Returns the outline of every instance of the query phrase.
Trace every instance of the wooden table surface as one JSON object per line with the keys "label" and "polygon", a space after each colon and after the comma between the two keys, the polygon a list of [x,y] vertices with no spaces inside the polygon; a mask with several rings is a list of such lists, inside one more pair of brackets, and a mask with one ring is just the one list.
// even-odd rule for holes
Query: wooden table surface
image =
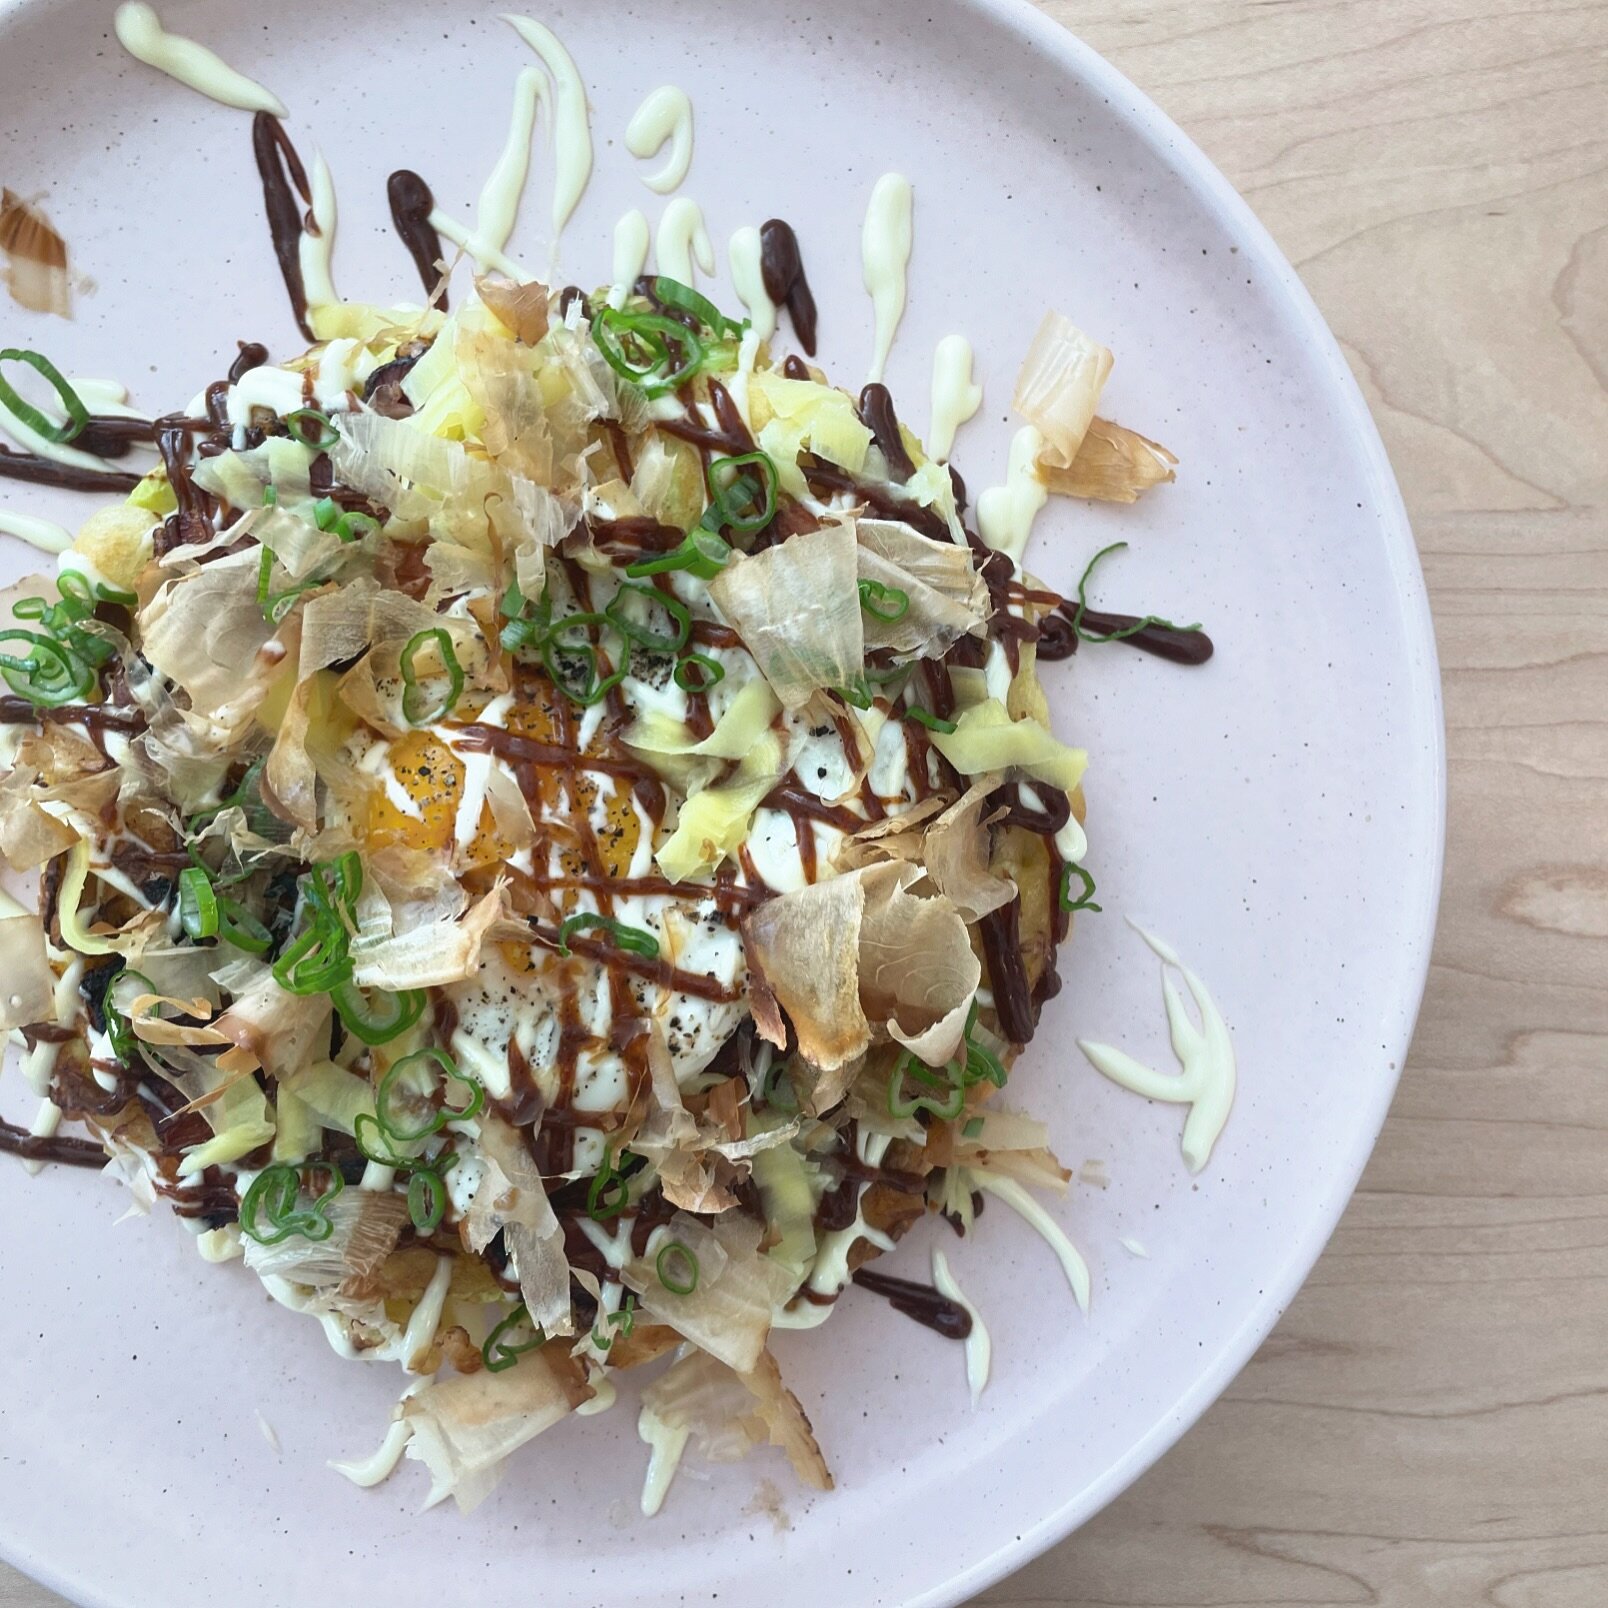
{"label": "wooden table surface", "polygon": [[[1345,349],[1378,419],[1410,507],[1429,581],[1445,678],[1451,801],[1445,900],[1424,1012],[1394,1111],[1356,1199],[1304,1292],[1228,1394],[1157,1468],[1077,1535],[977,1601],[995,1608],[1184,1608],[1364,1604],[1390,1608],[1589,1608],[1608,1603],[1608,125],[1608,4],[1595,0],[1047,0],[1045,5],[1168,109],[1248,198],[1302,274]],[[43,1608],[59,1600],[0,1565],[0,1608]]]}

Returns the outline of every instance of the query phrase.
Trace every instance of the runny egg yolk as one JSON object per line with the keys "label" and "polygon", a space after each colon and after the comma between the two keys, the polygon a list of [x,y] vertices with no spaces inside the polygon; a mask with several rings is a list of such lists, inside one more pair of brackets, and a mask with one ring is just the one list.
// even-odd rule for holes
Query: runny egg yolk
{"label": "runny egg yolk", "polygon": [[[510,769],[525,791],[538,835],[538,866],[545,858],[561,878],[627,876],[642,828],[627,784],[599,773],[566,766],[515,763]],[[452,850],[466,775],[464,763],[430,730],[408,733],[389,744],[387,766],[417,813],[407,811],[384,790],[375,790],[368,810],[367,837],[374,848],[399,847],[428,851]],[[553,704],[538,694],[509,708],[504,724],[512,734],[559,746],[562,729]],[[469,866],[499,864],[513,852],[513,845],[498,832],[489,804],[485,804],[462,860]],[[573,902],[566,889],[556,888],[554,901],[562,907]],[[550,857],[540,852],[543,838],[552,847]],[[599,821],[599,791],[607,794]]]}

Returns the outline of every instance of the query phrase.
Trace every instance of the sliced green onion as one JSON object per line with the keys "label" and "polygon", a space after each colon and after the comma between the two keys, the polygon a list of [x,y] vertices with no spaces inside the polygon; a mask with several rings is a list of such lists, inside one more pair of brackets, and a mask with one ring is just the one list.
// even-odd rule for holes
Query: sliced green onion
{"label": "sliced green onion", "polygon": [[260,781],[266,762],[266,757],[259,757],[251,762],[233,792],[218,804],[197,810],[187,818],[187,826],[192,829],[209,822],[226,809],[240,807],[246,810],[249,817],[253,802],[261,809]]}
{"label": "sliced green onion", "polygon": [[365,1111],[357,1113],[353,1119],[353,1136],[359,1150],[366,1159],[377,1164],[405,1170],[416,1165],[417,1156],[398,1150],[386,1137],[376,1117]]}
{"label": "sliced green onion", "polygon": [[275,981],[288,993],[304,997],[327,992],[351,978],[354,968],[348,949],[348,935],[344,927],[330,916],[321,914],[279,956],[272,968]]}
{"label": "sliced green onion", "polygon": [[[692,626],[689,609],[678,599],[653,587],[628,580],[621,584],[604,612],[624,636],[650,653],[679,653],[690,638]],[[651,620],[653,607],[663,609],[673,629],[668,633],[654,632],[631,616],[632,599],[640,599]]]}
{"label": "sliced green onion", "polygon": [[615,948],[647,958],[658,958],[660,945],[651,932],[620,922],[612,918],[591,911],[565,917],[559,928],[558,953],[563,956],[571,955],[568,940],[576,932],[593,928],[607,931]]}
{"label": "sliced green onion", "polygon": [[270,548],[262,546],[258,569],[257,599],[265,620],[274,625],[281,623],[300,596],[320,583],[313,579],[304,580],[278,592],[272,591],[271,586],[275,556]]}
{"label": "sliced green onion", "polygon": [[423,1014],[427,998],[423,990],[407,990],[391,993],[378,990],[368,993],[348,980],[331,991],[332,1002],[345,1028],[366,1045],[375,1046],[389,1042],[417,1023]]}
{"label": "sliced green onion", "polygon": [[154,986],[145,975],[124,967],[112,979],[103,995],[102,1012],[108,1042],[118,1062],[129,1067],[138,1053],[138,1040],[133,1030],[132,1020],[114,997],[122,992],[132,999],[146,993],[156,993]]}
{"label": "sliced green onion", "polygon": [[[739,456],[715,458],[709,465],[706,476],[712,503],[703,523],[712,530],[727,526],[739,535],[753,535],[764,529],[776,515],[779,477],[774,463],[765,452],[757,451]],[[740,471],[751,467],[760,470],[760,483]],[[734,476],[731,480],[722,479],[727,474]]]}
{"label": "sliced green onion", "polygon": [[423,1236],[433,1233],[443,1220],[447,1204],[447,1192],[442,1178],[438,1172],[430,1168],[421,1168],[411,1175],[407,1191],[407,1201],[410,1218],[416,1231]]}
{"label": "sliced green onion", "polygon": [[335,445],[341,437],[328,416],[318,409],[302,408],[285,415],[283,420],[291,436],[302,444],[321,452]]}
{"label": "sliced green onion", "polygon": [[549,592],[545,588],[534,610],[530,608],[516,581],[508,586],[501,603],[501,612],[507,623],[501,628],[500,641],[504,650],[514,652],[539,643],[551,628],[552,603]]}
{"label": "sliced green onion", "polygon": [[655,1260],[656,1273],[661,1285],[671,1293],[683,1296],[692,1294],[698,1286],[700,1271],[699,1259],[682,1241],[672,1240],[662,1247]]}
{"label": "sliced green onion", "polygon": [[661,274],[653,279],[652,288],[655,296],[660,303],[688,313],[716,335],[736,336],[742,333],[744,325],[727,317],[710,301],[690,286]]}
{"label": "sliced green onion", "polygon": [[[1095,879],[1081,866],[1068,863],[1063,869],[1060,883],[1058,899],[1060,910],[1069,913],[1085,909],[1096,912],[1102,912],[1102,906],[1094,902],[1092,897],[1096,890]],[[1082,884],[1082,892],[1075,901],[1071,897],[1070,884],[1073,875],[1078,877]]]}
{"label": "sliced green onion", "polygon": [[984,1119],[976,1116],[965,1123],[962,1130],[962,1136],[966,1139],[975,1139],[982,1133],[984,1125]]}
{"label": "sliced green onion", "polygon": [[920,705],[910,705],[904,712],[906,716],[926,728],[935,732],[946,734],[954,733],[957,729],[956,722],[939,717]]}
{"label": "sliced green onion", "polygon": [[331,1186],[304,1211],[296,1209],[303,1183],[302,1170],[280,1162],[267,1168],[255,1178],[240,1206],[239,1221],[242,1232],[262,1245],[275,1245],[297,1234],[317,1243],[329,1239],[335,1227],[327,1208],[344,1190],[344,1179],[337,1166],[320,1163],[311,1164],[328,1172]]}
{"label": "sliced green onion", "polygon": [[628,1338],[633,1333],[635,1317],[635,1293],[628,1293],[621,1308],[603,1316],[603,1324],[614,1331],[605,1337],[595,1325],[591,1337],[595,1347],[605,1352],[609,1351],[616,1340]]}
{"label": "sliced green onion", "polygon": [[369,535],[379,532],[382,527],[379,520],[359,510],[353,510],[342,515],[335,523],[334,530],[343,542],[352,543],[360,540]]}
{"label": "sliced green onion", "polygon": [[1006,1081],[1006,1073],[1002,1062],[987,1047],[967,1039],[963,1082],[968,1085],[987,1080],[998,1088],[1003,1088]]}
{"label": "sliced green onion", "polygon": [[797,1092],[786,1070],[787,1063],[778,1056],[773,1058],[762,1079],[756,1097],[760,1104],[786,1114],[796,1113],[799,1109]]}
{"label": "sliced green onion", "polygon": [[[601,613],[576,613],[552,625],[544,639],[541,651],[542,662],[555,686],[579,706],[589,707],[599,702],[624,679],[629,670],[630,644],[615,621]],[[620,635],[623,648],[620,667],[601,679],[598,674],[598,649],[590,640],[572,644],[564,639],[570,632],[594,628],[611,630]],[[564,660],[585,665],[585,682],[580,682],[563,668]]]}
{"label": "sliced green onion", "polygon": [[340,507],[333,498],[327,496],[317,500],[314,505],[314,518],[316,526],[320,531],[328,533],[334,530],[341,515]]}
{"label": "sliced green onion", "polygon": [[[543,1344],[545,1337],[542,1331],[532,1324],[527,1308],[522,1302],[492,1330],[481,1350],[482,1358],[487,1371],[495,1373],[504,1371],[516,1365],[520,1357]],[[522,1326],[532,1329],[532,1337],[516,1343],[507,1338]]]}
{"label": "sliced green onion", "polygon": [[[680,322],[663,315],[603,307],[594,314],[591,326],[594,341],[609,367],[642,389],[649,399],[672,393],[701,368],[708,351],[701,339]],[[679,361],[671,356],[672,346],[683,353]]]}
{"label": "sliced green onion", "polygon": [[[612,1156],[606,1155],[603,1167],[590,1181],[587,1196],[587,1214],[593,1220],[600,1223],[616,1218],[629,1203],[629,1186],[627,1177],[617,1170]],[[621,1160],[626,1159],[622,1152]]]}
{"label": "sliced green onion", "polygon": [[364,884],[364,872],[361,858],[357,850],[347,850],[326,867],[314,867],[314,879],[322,895],[326,868],[334,885],[334,898],[350,912],[361,894]]}
{"label": "sliced green onion", "polygon": [[845,703],[861,710],[867,710],[872,707],[874,696],[866,680],[863,676],[856,685],[845,687],[836,687],[832,689]]}
{"label": "sliced green onion", "polygon": [[[461,1071],[448,1053],[437,1048],[426,1048],[399,1059],[387,1070],[375,1093],[375,1119],[388,1141],[405,1144],[421,1141],[443,1130],[449,1123],[467,1121],[479,1115],[485,1104],[485,1090],[477,1080]],[[470,1092],[465,1105],[434,1107],[433,1098],[438,1091],[444,1094],[447,1082],[459,1083]]]}
{"label": "sliced green onion", "polygon": [[134,608],[138,603],[138,597],[136,592],[130,589],[117,588],[103,583],[96,583],[95,592],[98,601],[114,604],[128,608]]}
{"label": "sliced green onion", "polygon": [[[403,716],[411,727],[425,726],[445,717],[455,706],[462,694],[465,682],[464,672],[454,650],[451,636],[445,628],[432,626],[414,634],[402,650],[400,664],[404,687],[402,702]],[[417,655],[431,641],[436,645],[448,683],[447,691],[433,703],[427,702],[427,693],[418,685]]]}
{"label": "sliced green onion", "polygon": [[730,561],[732,554],[731,546],[715,532],[700,527],[691,531],[677,547],[659,557],[637,561],[627,567],[626,574],[633,579],[682,570],[697,578],[707,580],[719,573]]}
{"label": "sliced green onion", "polygon": [[187,936],[194,942],[216,936],[221,928],[218,901],[211,879],[206,870],[193,866],[180,872],[177,880],[178,908],[181,924]]}
{"label": "sliced green onion", "polygon": [[59,445],[72,441],[88,424],[89,414],[83,400],[51,362],[40,354],[29,350],[10,348],[0,351],[0,363],[19,362],[31,367],[48,381],[57,394],[67,415],[65,423],[58,425],[22,398],[0,372],[0,403],[22,423],[49,442]]}
{"label": "sliced green onion", "polygon": [[725,678],[725,670],[722,664],[710,656],[697,652],[685,654],[677,663],[673,675],[676,685],[686,692],[695,695],[706,693]]}
{"label": "sliced green onion", "polygon": [[272,934],[265,924],[233,898],[220,896],[217,901],[219,936],[235,947],[255,955],[264,955],[271,949],[273,941]]}
{"label": "sliced green onion", "polygon": [[69,569],[62,572],[57,578],[57,587],[63,602],[73,616],[81,618],[92,612],[95,601],[95,590],[88,577],[78,570]]}
{"label": "sliced green onion", "polygon": [[871,579],[862,579],[857,583],[862,610],[883,623],[896,623],[908,613],[910,605],[909,595],[902,589],[888,586]]}
{"label": "sliced green onion", "polygon": [[0,642],[22,641],[31,645],[22,657],[0,652],[0,673],[12,690],[39,707],[55,707],[81,700],[94,689],[95,679],[92,669],[54,637],[19,628],[0,630]]}
{"label": "sliced green onion", "polygon": [[890,1074],[887,1096],[887,1109],[896,1118],[908,1118],[923,1110],[944,1120],[952,1120],[958,1117],[964,1108],[965,1087],[958,1083],[951,1085],[949,1098],[943,1102],[926,1095],[919,1095],[908,1101],[904,1099],[902,1089],[907,1064],[912,1058],[907,1054]]}
{"label": "sliced green onion", "polygon": [[279,497],[277,487],[269,485],[264,488],[262,502],[263,506],[268,507],[278,506]]}
{"label": "sliced green onion", "polygon": [[1131,625],[1109,633],[1090,632],[1083,628],[1082,621],[1087,608],[1086,587],[1097,565],[1109,554],[1127,547],[1128,542],[1118,542],[1107,546],[1094,555],[1080,578],[1077,589],[1078,604],[1072,619],[1073,631],[1083,641],[1098,643],[1124,640],[1151,626],[1188,633],[1201,631],[1203,625],[1199,622],[1186,626],[1180,626],[1171,621],[1155,615],[1147,615],[1137,620]]}

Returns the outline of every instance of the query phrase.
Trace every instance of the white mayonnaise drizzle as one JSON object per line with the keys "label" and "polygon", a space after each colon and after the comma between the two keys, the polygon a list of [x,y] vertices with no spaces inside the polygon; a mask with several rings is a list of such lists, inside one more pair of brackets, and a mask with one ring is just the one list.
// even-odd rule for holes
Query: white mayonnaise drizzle
{"label": "white mayonnaise drizzle", "polygon": [[1003,485],[984,490],[978,500],[979,531],[989,547],[1007,553],[1019,566],[1037,515],[1047,501],[1048,491],[1037,473],[1036,458],[1042,446],[1042,437],[1036,428],[1026,425],[1016,433],[1010,448],[1006,480]]}
{"label": "white mayonnaise drizzle", "polygon": [[[1146,1098],[1190,1105],[1180,1142],[1188,1171],[1198,1173],[1206,1164],[1226,1122],[1236,1091],[1236,1064],[1228,1028],[1204,983],[1186,967],[1169,944],[1130,921],[1134,930],[1162,962],[1163,993],[1173,1049],[1183,1069],[1179,1075],[1160,1074],[1114,1047],[1079,1039],[1079,1047],[1094,1067],[1114,1082]],[[1169,974],[1169,966],[1180,972],[1201,1017],[1199,1028],[1190,1019],[1178,989]]]}
{"label": "white mayonnaise drizzle", "polygon": [[946,1256],[940,1247],[932,1250],[932,1280],[938,1292],[961,1307],[971,1318],[971,1329],[964,1343],[965,1358],[972,1403],[976,1404],[989,1379],[991,1363],[991,1338],[978,1310],[965,1295],[951,1272]]}
{"label": "white mayonnaise drizzle", "polygon": [[643,102],[631,119],[625,135],[626,146],[633,156],[643,159],[653,156],[668,142],[671,148],[665,164],[655,173],[642,175],[643,183],[656,193],[665,194],[676,189],[686,177],[693,155],[693,109],[688,95],[675,85],[665,85],[653,91]]}
{"label": "white mayonnaise drizzle", "polygon": [[406,1373],[421,1373],[427,1355],[436,1338],[451,1280],[455,1260],[449,1256],[441,1256],[429,1282],[408,1322],[403,1338],[401,1364]]}
{"label": "white mayonnaise drizzle", "polygon": [[943,338],[935,349],[932,382],[931,422],[926,446],[929,457],[936,462],[948,461],[958,429],[976,414],[983,400],[983,389],[973,381],[973,347],[964,336],[953,334]]}
{"label": "white mayonnaise drizzle", "polygon": [[480,192],[474,230],[469,230],[437,206],[430,211],[430,224],[481,265],[523,282],[532,277],[505,255],[528,177],[530,154],[538,106],[546,89],[546,80],[538,67],[527,67],[517,75],[508,135],[497,161]]}
{"label": "white mayonnaise drizzle", "polygon": [[[330,1461],[328,1466],[360,1487],[370,1488],[381,1483],[395,1471],[412,1435],[413,1425],[411,1420],[397,1416],[391,1423],[379,1448],[366,1458],[343,1461]],[[409,1385],[399,1399],[399,1403],[408,1399],[424,1386],[425,1381],[420,1380]]]}
{"label": "white mayonnaise drizzle", "polygon": [[241,1258],[244,1253],[238,1224],[226,1224],[216,1229],[204,1230],[196,1236],[196,1248],[203,1261],[216,1265]]}
{"label": "white mayonnaise drizzle", "polygon": [[868,381],[880,382],[884,376],[887,359],[906,305],[908,264],[913,244],[913,191],[908,179],[898,173],[887,173],[875,185],[864,220],[862,243],[863,281],[872,301],[875,314],[875,345]]}
{"label": "white mayonnaise drizzle", "polygon": [[777,328],[777,308],[767,292],[762,271],[762,242],[758,228],[743,226],[731,236],[728,251],[729,267],[736,294],[749,313],[753,331],[761,341],[770,340]]}
{"label": "white mayonnaise drizzle", "polygon": [[210,49],[181,35],[166,33],[154,8],[140,0],[127,0],[115,12],[114,25],[118,40],[130,55],[192,89],[220,103],[248,111],[263,111],[282,118],[289,115],[283,103],[266,88],[229,66]]}
{"label": "white mayonnaise drizzle", "polygon": [[609,1410],[616,1404],[618,1392],[608,1370],[588,1361],[588,1381],[592,1388],[593,1395],[574,1409],[577,1417],[594,1416]]}
{"label": "white mayonnaise drizzle", "polygon": [[663,1422],[650,1405],[644,1404],[639,1412],[638,1436],[651,1450],[641,1498],[641,1511],[650,1518],[659,1512],[674,1478],[690,1434],[688,1427],[673,1427]]}
{"label": "white mayonnaise drizzle", "polygon": [[1013,1179],[980,1169],[968,1169],[968,1177],[980,1189],[996,1196],[1026,1221],[1046,1241],[1057,1256],[1080,1310],[1088,1313],[1092,1286],[1088,1266],[1072,1241],[1038,1201]]}
{"label": "white mayonnaise drizzle", "polygon": [[714,250],[698,203],[686,197],[678,197],[667,205],[659,223],[655,245],[656,264],[659,273],[691,286],[694,282],[694,263],[707,275],[715,272]]}
{"label": "white mayonnaise drizzle", "polygon": [[611,306],[621,307],[645,269],[650,247],[650,230],[648,222],[642,211],[633,208],[616,222],[613,239],[612,288],[608,299]]}
{"label": "white mayonnaise drizzle", "polygon": [[0,534],[13,536],[43,552],[57,554],[66,550],[72,543],[72,534],[59,524],[32,516],[0,509]]}
{"label": "white mayonnaise drizzle", "polygon": [[528,176],[530,153],[537,109],[545,87],[543,76],[537,68],[526,68],[518,75],[509,132],[502,153],[481,191],[477,211],[477,235],[499,250],[506,246],[511,236],[519,204]]}
{"label": "white mayonnaise drizzle", "polygon": [[552,209],[555,251],[557,240],[583,194],[592,169],[593,155],[586,91],[573,58],[549,28],[527,17],[505,14],[503,18],[539,57],[552,75],[554,86],[554,139],[556,167]]}
{"label": "white mayonnaise drizzle", "polygon": [[337,206],[332,176],[321,151],[315,150],[310,178],[311,199],[309,211],[317,232],[304,228],[300,238],[298,251],[306,299],[310,308],[335,304],[340,300],[332,279],[332,258],[337,222]]}

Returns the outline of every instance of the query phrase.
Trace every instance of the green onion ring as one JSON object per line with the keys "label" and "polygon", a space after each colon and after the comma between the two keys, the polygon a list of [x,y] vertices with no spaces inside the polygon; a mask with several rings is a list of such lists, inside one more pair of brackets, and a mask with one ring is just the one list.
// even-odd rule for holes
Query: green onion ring
{"label": "green onion ring", "polygon": [[661,1285],[671,1293],[682,1296],[690,1295],[697,1289],[700,1273],[699,1259],[682,1241],[672,1240],[661,1248],[655,1259],[656,1274]]}
{"label": "green onion ring", "polygon": [[711,579],[730,562],[732,554],[731,546],[715,532],[699,527],[690,532],[676,548],[656,558],[638,560],[626,568],[628,578],[636,579],[681,570],[699,579]]}
{"label": "green onion ring", "polygon": [[[710,515],[718,511],[720,524],[728,526],[739,535],[753,535],[764,529],[775,517],[780,479],[774,463],[765,452],[756,451],[741,456],[716,458],[710,462],[706,476],[711,499]],[[762,484],[758,486],[739,471],[751,466],[760,469]],[[757,501],[758,512],[743,513],[739,497],[744,498],[751,509]],[[730,470],[736,478],[723,483],[720,477]]]}
{"label": "green onion ring", "polygon": [[652,933],[594,912],[582,912],[564,918],[559,929],[557,951],[561,956],[570,956],[568,940],[573,933],[591,928],[602,929],[608,933],[614,946],[620,950],[651,959],[659,957],[659,943]]}
{"label": "green onion ring", "polygon": [[394,993],[377,990],[369,993],[347,980],[331,990],[332,1002],[345,1028],[364,1044],[376,1046],[389,1042],[417,1023],[423,1013],[428,998],[423,990],[405,990]]}
{"label": "green onion ring", "polygon": [[62,404],[68,418],[62,425],[56,425],[44,414],[23,399],[0,372],[0,403],[21,423],[52,444],[63,445],[75,439],[88,424],[89,414],[84,402],[56,367],[39,353],[28,350],[9,348],[0,351],[0,363],[19,362],[31,367],[51,384]]}
{"label": "green onion ring", "polygon": [[[400,665],[404,685],[402,708],[404,719],[414,728],[431,724],[449,714],[461,697],[465,683],[464,671],[456,655],[450,633],[444,627],[430,627],[415,633],[402,650]],[[436,646],[449,684],[446,693],[433,704],[425,703],[426,694],[418,683],[416,659],[419,652],[432,640]]]}
{"label": "green onion ring", "polygon": [[[605,609],[606,616],[628,640],[653,653],[679,653],[689,640],[692,628],[689,610],[679,599],[650,585],[628,580],[621,584]],[[656,633],[630,619],[627,613],[627,601],[633,597],[641,597],[650,609],[656,605],[664,610],[675,629],[672,635]]]}
{"label": "green onion ring", "polygon": [[[239,1220],[241,1231],[259,1243],[273,1246],[297,1234],[317,1243],[330,1239],[335,1226],[327,1210],[344,1189],[344,1178],[336,1165],[316,1162],[304,1170],[278,1162],[257,1175],[240,1205]],[[295,1210],[303,1183],[302,1172],[319,1166],[330,1175],[330,1187],[305,1211]],[[261,1225],[266,1214],[267,1232]]]}
{"label": "green onion ring", "polygon": [[0,642],[24,641],[30,644],[30,650],[23,658],[0,652],[0,674],[14,691],[38,707],[57,707],[83,699],[93,690],[95,683],[93,671],[56,638],[17,627],[0,631]]}
{"label": "green onion ring", "polygon": [[431,1168],[421,1168],[411,1175],[407,1191],[407,1201],[410,1218],[416,1231],[423,1236],[433,1233],[443,1220],[447,1204],[447,1192],[440,1174]]}
{"label": "green onion ring", "polygon": [[[705,694],[725,678],[725,670],[722,664],[711,656],[697,652],[691,652],[678,659],[672,678],[678,687],[692,695]],[[695,668],[698,673],[695,678],[691,673]]]}
{"label": "green onion ring", "polygon": [[[320,452],[328,450],[340,440],[339,434],[326,413],[314,408],[300,408],[284,416],[283,421],[292,437],[301,444]],[[307,433],[308,424],[316,424],[318,431],[316,439]]]}
{"label": "green onion ring", "polygon": [[[484,1087],[473,1077],[461,1071],[454,1060],[443,1050],[432,1047],[417,1051],[398,1060],[388,1068],[375,1093],[375,1120],[388,1141],[405,1144],[421,1141],[443,1130],[449,1123],[469,1121],[480,1114],[487,1100]],[[459,1083],[469,1090],[468,1102],[459,1107],[441,1106],[422,1123],[405,1123],[394,1109],[401,1082],[416,1072],[429,1072],[444,1093],[447,1082]],[[422,1105],[435,1092],[433,1088],[421,1093],[415,1090],[415,1099]]]}
{"label": "green onion ring", "polygon": [[251,954],[263,956],[271,949],[273,941],[272,934],[265,924],[233,898],[220,896],[217,901],[219,925],[218,934],[228,943]]}
{"label": "green onion ring", "polygon": [[205,869],[193,865],[180,872],[177,880],[178,910],[183,930],[193,942],[216,936],[220,928],[220,916],[218,900],[210,877]]}
{"label": "green onion ring", "polygon": [[858,583],[860,602],[863,611],[882,623],[891,624],[903,619],[910,609],[909,594],[900,588],[890,587],[871,579],[861,579]]}
{"label": "green onion ring", "polygon": [[[1097,912],[1102,911],[1102,906],[1094,902],[1092,897],[1096,891],[1095,880],[1086,869],[1079,865],[1069,863],[1063,867],[1058,896],[1059,908],[1064,912],[1069,913],[1085,909]],[[1072,875],[1079,877],[1084,889],[1076,901],[1072,901],[1070,889]]]}
{"label": "green onion ring", "polygon": [[522,1355],[541,1346],[545,1339],[543,1332],[534,1326],[534,1338],[519,1344],[510,1344],[504,1337],[521,1324],[531,1324],[527,1307],[522,1302],[494,1327],[480,1350],[486,1371],[495,1373],[504,1371],[516,1365]]}

